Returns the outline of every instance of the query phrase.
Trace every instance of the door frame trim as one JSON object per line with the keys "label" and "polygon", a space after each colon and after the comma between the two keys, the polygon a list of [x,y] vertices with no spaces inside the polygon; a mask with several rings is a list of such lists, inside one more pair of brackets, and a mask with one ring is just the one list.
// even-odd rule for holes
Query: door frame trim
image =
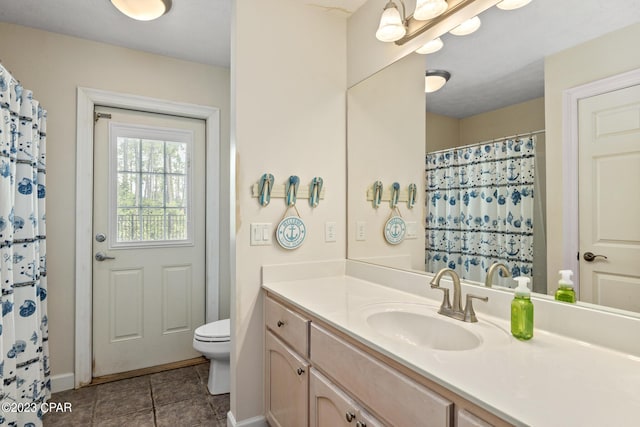
{"label": "door frame trim", "polygon": [[[618,74],[577,86],[563,91],[563,141],[562,145],[563,165],[569,165],[562,168],[563,188],[563,216],[562,220],[563,252],[563,265],[574,272],[574,281],[579,284],[579,261],[577,257],[579,250],[579,222],[578,189],[579,145],[578,133],[579,126],[578,105],[580,100],[640,84],[640,68]],[[579,291],[577,287],[576,292],[579,298]]]}
{"label": "door frame trim", "polygon": [[219,291],[219,230],[220,112],[218,108],[82,87],[77,88],[76,146],[76,177],[75,296],[75,362],[74,383],[76,388],[89,384],[92,378],[92,300],[93,164],[94,126],[94,107],[97,105],[173,115],[205,120],[206,156],[206,170],[215,172],[206,172],[206,260],[206,301],[205,310],[207,322],[217,320],[219,315],[218,299]]}

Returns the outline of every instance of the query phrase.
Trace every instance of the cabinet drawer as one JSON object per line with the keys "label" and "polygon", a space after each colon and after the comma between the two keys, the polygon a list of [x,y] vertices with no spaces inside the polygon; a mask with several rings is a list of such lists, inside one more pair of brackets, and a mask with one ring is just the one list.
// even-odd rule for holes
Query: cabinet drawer
{"label": "cabinet drawer", "polygon": [[404,426],[444,427],[451,426],[453,403],[382,363],[323,329],[313,324],[311,324],[311,360],[313,364],[338,381],[347,391],[382,417],[389,425]]}
{"label": "cabinet drawer", "polygon": [[486,422],[480,418],[464,409],[457,409],[457,422],[456,427],[493,427],[493,425]]}
{"label": "cabinet drawer", "polygon": [[309,320],[290,310],[281,304],[268,297],[265,297],[265,326],[277,336],[287,343],[297,352],[305,357],[309,356],[308,348]]}

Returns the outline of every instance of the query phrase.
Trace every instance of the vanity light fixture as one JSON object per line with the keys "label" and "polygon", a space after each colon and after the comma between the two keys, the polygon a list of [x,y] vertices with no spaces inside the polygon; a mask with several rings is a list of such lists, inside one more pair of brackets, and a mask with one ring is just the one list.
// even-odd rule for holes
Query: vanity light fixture
{"label": "vanity light fixture", "polygon": [[389,0],[384,9],[376,35],[377,39],[384,42],[393,42],[400,39],[405,36],[407,30],[406,25],[406,19],[404,18],[405,12],[405,6],[403,0],[399,0],[402,6],[403,12],[402,16],[401,16],[397,6],[393,0]]}
{"label": "vanity light fixture", "polygon": [[414,52],[416,53],[421,54],[430,54],[439,51],[443,46],[444,45],[440,37],[437,38],[432,40],[426,43]]}
{"label": "vanity light fixture", "polygon": [[463,36],[468,35],[474,32],[480,28],[481,24],[480,17],[476,16],[466,21],[465,21],[456,27],[451,30],[450,33],[457,36]]}
{"label": "vanity light fixture", "polygon": [[415,10],[413,14],[413,18],[420,21],[432,19],[439,16],[447,10],[448,6],[446,0],[417,0]]}
{"label": "vanity light fixture", "polygon": [[430,93],[434,92],[442,88],[449,79],[450,79],[451,75],[448,71],[442,70],[427,70],[425,74],[425,92]]}
{"label": "vanity light fixture", "polygon": [[503,1],[497,4],[496,7],[503,10],[512,10],[520,8],[526,5],[532,1],[530,0],[503,0]]}
{"label": "vanity light fixture", "polygon": [[159,18],[168,12],[171,8],[172,4],[172,0],[110,0],[111,2],[120,12],[133,19],[141,21],[150,21]]}

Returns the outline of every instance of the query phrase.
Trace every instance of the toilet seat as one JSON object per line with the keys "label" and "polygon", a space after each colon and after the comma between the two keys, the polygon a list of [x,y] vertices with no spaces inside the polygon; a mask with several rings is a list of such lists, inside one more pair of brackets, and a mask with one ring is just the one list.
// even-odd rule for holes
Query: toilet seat
{"label": "toilet seat", "polygon": [[208,342],[226,342],[230,341],[230,319],[225,319],[205,324],[195,329],[194,338],[199,341]]}

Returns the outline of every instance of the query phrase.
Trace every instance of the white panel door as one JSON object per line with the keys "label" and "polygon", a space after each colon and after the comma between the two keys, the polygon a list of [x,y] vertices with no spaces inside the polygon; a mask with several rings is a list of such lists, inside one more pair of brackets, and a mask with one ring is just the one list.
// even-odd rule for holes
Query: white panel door
{"label": "white panel door", "polygon": [[[580,300],[612,307],[640,312],[640,89],[639,85],[580,100],[579,106],[579,200],[580,234]],[[604,255],[589,261],[589,252],[595,255]]]}
{"label": "white panel door", "polygon": [[201,120],[101,107],[95,112],[112,115],[96,121],[94,141],[93,324],[93,376],[103,376],[193,358],[201,355],[192,348],[193,330],[204,323],[205,305],[205,123]]}

